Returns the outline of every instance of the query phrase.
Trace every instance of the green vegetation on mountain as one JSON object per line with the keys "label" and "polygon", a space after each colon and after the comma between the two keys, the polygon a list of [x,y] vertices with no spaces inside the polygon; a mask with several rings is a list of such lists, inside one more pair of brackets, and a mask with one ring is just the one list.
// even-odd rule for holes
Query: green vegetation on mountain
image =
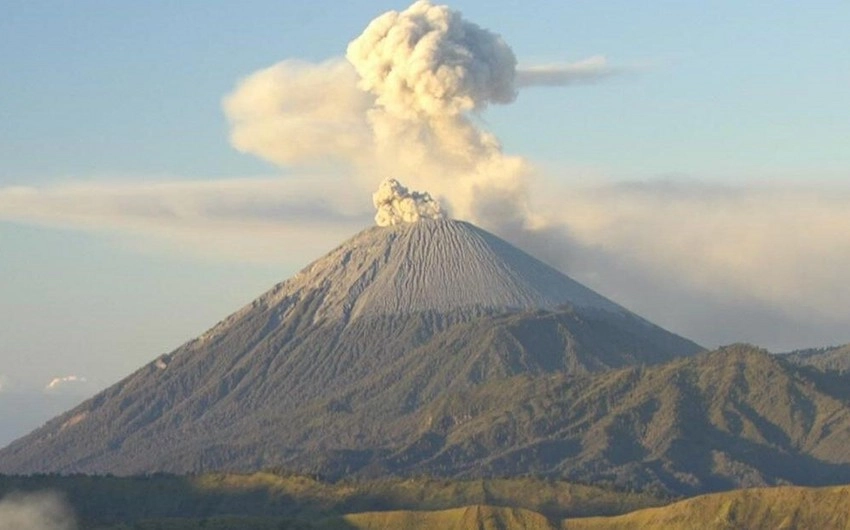
{"label": "green vegetation on mountain", "polygon": [[585,376],[553,375],[538,377],[520,376],[441,397],[420,416],[419,434],[405,449],[386,458],[386,469],[410,468],[438,475],[453,472],[459,476],[509,475],[527,472],[587,483],[601,483],[632,489],[654,488],[674,494],[687,495],[750,486],[792,484],[811,485],[839,484],[850,480],[850,378],[798,368],[751,346],[738,345],[653,367],[634,367]]}

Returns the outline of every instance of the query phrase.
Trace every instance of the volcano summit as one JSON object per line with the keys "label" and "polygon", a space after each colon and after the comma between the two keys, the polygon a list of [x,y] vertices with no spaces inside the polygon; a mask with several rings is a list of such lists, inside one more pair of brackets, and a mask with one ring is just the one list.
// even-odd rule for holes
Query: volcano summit
{"label": "volcano summit", "polygon": [[[242,470],[278,467],[337,476],[359,472],[416,472],[422,465],[421,440],[434,426],[432,404],[484,384],[520,375],[583,374],[635,364],[654,364],[699,351],[699,347],[642,319],[486,231],[464,222],[436,217],[366,229],[176,351],[157,358],[128,377],[0,451],[0,473],[71,472],[130,474],[162,471],[184,473],[221,469]],[[460,460],[436,471],[450,476],[471,463]]]}

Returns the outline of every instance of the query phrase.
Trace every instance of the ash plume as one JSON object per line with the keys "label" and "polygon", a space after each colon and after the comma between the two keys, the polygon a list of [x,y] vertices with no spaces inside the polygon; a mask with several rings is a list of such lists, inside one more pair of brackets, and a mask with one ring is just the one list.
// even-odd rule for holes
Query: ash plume
{"label": "ash plume", "polygon": [[355,158],[366,149],[369,133],[365,115],[371,104],[369,96],[357,88],[357,75],[348,63],[342,60],[333,60],[318,64],[287,60],[254,73],[240,85],[236,92],[224,100],[224,110],[231,123],[231,143],[237,150],[257,155],[281,166],[296,165],[329,158],[346,162]]}
{"label": "ash plume", "polygon": [[374,19],[347,47],[345,59],[310,65],[285,61],[247,77],[223,103],[231,125],[231,141],[236,148],[285,166],[323,167],[332,161],[336,174],[345,173],[361,191],[374,189],[377,177],[388,174],[399,175],[415,189],[424,189],[441,198],[455,217],[470,220],[498,232],[504,226],[522,230],[540,223],[528,202],[532,167],[522,158],[505,154],[497,137],[479,127],[475,116],[490,105],[512,103],[517,95],[517,59],[508,44],[498,35],[467,20],[449,7],[419,0],[403,11],[390,11]]}
{"label": "ash plume", "polygon": [[31,493],[12,492],[0,499],[0,530],[76,530],[77,525],[74,513],[62,496],[54,492],[44,491]]}
{"label": "ash plume", "polygon": [[445,215],[439,204],[427,193],[422,193],[414,191],[410,191],[395,179],[387,179],[381,183],[378,189],[373,195],[373,204],[377,210],[375,221],[378,226],[389,226],[404,223],[412,223],[424,219],[443,219]]}
{"label": "ash plume", "polygon": [[516,97],[514,82],[517,61],[511,49],[499,36],[463,19],[459,13],[444,6],[435,6],[424,0],[415,3],[403,12],[390,11],[373,20],[359,37],[348,45],[346,56],[361,77],[359,87],[375,95],[377,109],[402,119],[412,119],[457,116],[467,111],[480,109],[490,102],[510,104]]}
{"label": "ash plume", "polygon": [[564,86],[576,84],[585,84],[598,82],[619,74],[623,73],[622,69],[613,68],[609,65],[606,56],[594,56],[577,62],[566,64],[556,64],[536,65],[522,68],[517,70],[516,85],[520,87],[545,86]]}

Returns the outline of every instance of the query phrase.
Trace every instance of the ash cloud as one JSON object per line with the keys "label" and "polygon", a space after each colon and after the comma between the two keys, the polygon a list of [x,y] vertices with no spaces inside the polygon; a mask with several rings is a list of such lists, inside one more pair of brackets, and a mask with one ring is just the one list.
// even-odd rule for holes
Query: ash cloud
{"label": "ash cloud", "polygon": [[373,204],[377,210],[375,221],[378,226],[389,226],[404,223],[413,223],[423,219],[440,219],[445,218],[445,214],[439,204],[427,193],[410,191],[395,179],[386,179],[373,195]]}
{"label": "ash cloud", "polygon": [[0,499],[0,530],[76,530],[78,525],[72,509],[60,494],[48,491],[30,493],[12,492]]}
{"label": "ash cloud", "polygon": [[310,65],[285,61],[246,77],[224,101],[224,108],[232,126],[230,139],[236,148],[285,166],[320,167],[335,162],[335,172],[348,174],[353,186],[366,195],[386,175],[397,175],[415,189],[423,189],[440,198],[456,217],[469,220],[498,232],[503,225],[530,227],[538,221],[528,202],[532,168],[522,157],[506,155],[496,136],[480,128],[474,117],[490,105],[512,103],[517,95],[517,59],[508,44],[498,35],[467,20],[457,11],[422,0],[401,11],[390,11],[376,18],[347,47],[345,59]]}
{"label": "ash cloud", "polygon": [[518,69],[516,80],[517,87],[549,86],[565,86],[577,84],[587,84],[599,82],[621,74],[626,70],[609,66],[606,56],[595,56],[574,63],[535,65]]}
{"label": "ash cloud", "polygon": [[534,232],[553,221],[552,216],[534,205],[531,199],[536,171],[523,157],[506,154],[496,136],[482,128],[477,117],[491,105],[514,103],[519,89],[532,86],[560,86],[598,81],[619,73],[601,55],[574,63],[518,67],[516,55],[501,36],[465,19],[460,12],[421,0],[400,11],[389,11],[375,18],[346,48],[345,57],[315,64],[287,60],[249,75],[224,100],[223,107],[231,125],[231,144],[242,152],[251,153],[282,166],[314,170],[318,168],[347,176],[353,189],[365,196],[388,175],[397,176],[415,189],[426,190],[440,199],[456,218],[468,220],[501,234]]}
{"label": "ash cloud", "polygon": [[367,149],[369,132],[366,114],[371,105],[369,95],[357,88],[357,74],[345,60],[337,59],[318,64],[288,60],[256,72],[241,82],[236,92],[224,100],[223,106],[231,125],[230,143],[239,151],[256,155],[282,166],[303,164],[328,159],[347,163],[357,158]]}
{"label": "ash cloud", "polygon": [[418,120],[424,118],[457,116],[465,112],[482,108],[489,103],[510,103],[517,97],[514,82],[517,61],[511,49],[500,36],[463,19],[460,13],[443,6],[419,0],[403,12],[390,11],[373,20],[361,35],[348,45],[346,56],[360,76],[359,87],[375,96],[377,114],[387,113],[401,119]]}

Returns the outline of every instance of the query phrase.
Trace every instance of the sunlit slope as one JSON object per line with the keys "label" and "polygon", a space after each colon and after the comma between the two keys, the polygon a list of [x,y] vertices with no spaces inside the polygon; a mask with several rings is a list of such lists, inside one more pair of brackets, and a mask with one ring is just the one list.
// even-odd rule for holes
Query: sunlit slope
{"label": "sunlit slope", "polygon": [[486,506],[469,506],[455,509],[434,512],[418,511],[394,512],[377,512],[348,515],[343,518],[343,522],[333,522],[327,526],[331,529],[350,527],[359,530],[432,530],[436,529],[445,530],[505,530],[509,529],[540,530],[554,530],[558,529],[547,518],[538,513],[523,509]]}
{"label": "sunlit slope", "polygon": [[626,530],[649,529],[682,530],[702,529],[707,530],[731,530],[736,529],[759,530],[797,529],[802,530],[826,529],[833,530],[850,529],[850,486],[811,489],[795,487],[784,487],[742,490],[703,496],[679,502],[659,508],[646,509],[620,516],[565,520],[561,526],[562,530]]}
{"label": "sunlit slope", "polygon": [[64,495],[77,515],[81,528],[103,530],[185,530],[199,528],[253,530],[320,529],[327,530],[492,528],[506,530],[535,528],[556,530],[609,529],[839,529],[850,528],[850,485],[819,488],[783,487],[739,490],[701,496],[665,505],[660,499],[644,494],[619,492],[592,487],[530,478],[457,481],[426,479],[387,479],[368,481],[320,482],[308,477],[259,473],[247,475],[217,474],[194,477],[177,476],[119,477],[64,476],[0,477],[0,498],[10,491],[54,491]]}

